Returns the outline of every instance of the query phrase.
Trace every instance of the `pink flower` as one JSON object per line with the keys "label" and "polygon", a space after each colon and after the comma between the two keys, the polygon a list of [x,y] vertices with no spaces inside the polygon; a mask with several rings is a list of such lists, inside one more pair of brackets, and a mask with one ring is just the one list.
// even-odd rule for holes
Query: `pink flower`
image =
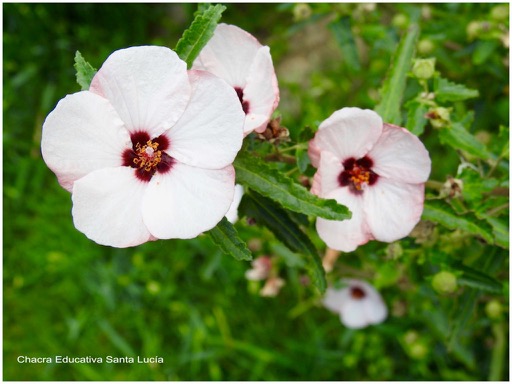
{"label": "pink flower", "polygon": [[346,286],[340,289],[328,288],[323,301],[325,307],[334,312],[339,313],[341,321],[346,327],[356,329],[383,322],[387,316],[387,308],[380,295],[371,285],[363,281],[352,279],[344,279],[340,281]]}
{"label": "pink flower", "polygon": [[234,170],[231,164],[241,146],[243,138],[243,116],[236,93],[220,79],[204,71],[187,71],[185,63],[171,50],[163,47],[143,46],[119,50],[110,55],[93,79],[89,90],[65,96],[48,116],[43,125],[42,154],[48,166],[57,176],[60,184],[72,193],[74,225],[89,238],[100,244],[121,247],[134,246],[153,239],[192,238],[216,225],[225,215],[233,199],[234,189]]}
{"label": "pink flower", "polygon": [[251,280],[258,281],[267,279],[270,273],[272,266],[272,259],[268,256],[260,256],[251,262],[252,268],[246,271],[245,275],[246,279]]}
{"label": "pink flower", "polygon": [[223,79],[236,90],[246,116],[243,134],[247,135],[253,131],[260,133],[264,131],[271,116],[279,101],[279,91],[269,47],[263,46],[251,35],[245,31],[233,25],[219,24],[216,28],[213,36],[193,63],[193,69],[206,70]]}
{"label": "pink flower", "polygon": [[318,218],[316,224],[319,235],[328,246],[333,249],[349,252],[372,239],[391,242],[407,236],[418,222],[423,211],[424,193],[424,185],[430,173],[431,163],[427,150],[418,138],[403,128],[384,123],[374,111],[355,108],[344,108],[334,113],[320,125],[319,130],[309,144],[309,155],[313,165],[319,169],[314,176],[311,192],[322,197],[334,199],[351,210],[353,218],[343,221],[332,221]]}

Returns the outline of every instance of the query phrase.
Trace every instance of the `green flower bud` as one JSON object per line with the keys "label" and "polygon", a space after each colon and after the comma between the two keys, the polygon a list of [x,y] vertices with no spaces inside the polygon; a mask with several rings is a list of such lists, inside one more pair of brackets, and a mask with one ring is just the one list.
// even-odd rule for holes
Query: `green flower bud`
{"label": "green flower bud", "polygon": [[418,42],[418,44],[417,49],[419,54],[422,55],[428,55],[432,53],[435,48],[435,44],[429,39],[423,39]]}
{"label": "green flower bud", "polygon": [[395,15],[392,20],[392,25],[400,29],[406,29],[409,25],[409,19],[407,15],[401,13]]}
{"label": "green flower bud", "polygon": [[411,358],[418,360],[424,359],[428,353],[428,349],[427,349],[426,345],[420,342],[417,342],[412,345],[409,350],[409,355],[410,353]]}
{"label": "green flower bud", "polygon": [[435,71],[435,58],[431,58],[427,59],[416,59],[413,64],[412,73],[416,78],[426,80],[430,78],[434,75]]}
{"label": "green flower bud", "polygon": [[491,301],[487,303],[485,307],[485,311],[488,317],[495,320],[500,318],[503,311],[503,310],[502,306],[500,302],[496,300],[491,300]]}
{"label": "green flower bud", "polygon": [[466,33],[469,39],[472,40],[476,38],[481,32],[483,28],[482,27],[482,23],[478,21],[472,21],[467,25],[466,29]]}
{"label": "green flower bud", "polygon": [[442,271],[437,273],[432,280],[432,286],[438,293],[442,294],[446,294],[453,293],[457,288],[457,280],[456,276],[452,273],[447,271]]}
{"label": "green flower bud", "polygon": [[307,4],[303,3],[299,3],[298,5],[297,3],[293,9],[294,21],[298,22],[304,20],[308,19],[311,16],[312,12],[311,7]]}
{"label": "green flower bud", "polygon": [[504,4],[502,4],[494,7],[491,11],[491,18],[497,21],[505,21],[508,19],[509,15],[509,6]]}

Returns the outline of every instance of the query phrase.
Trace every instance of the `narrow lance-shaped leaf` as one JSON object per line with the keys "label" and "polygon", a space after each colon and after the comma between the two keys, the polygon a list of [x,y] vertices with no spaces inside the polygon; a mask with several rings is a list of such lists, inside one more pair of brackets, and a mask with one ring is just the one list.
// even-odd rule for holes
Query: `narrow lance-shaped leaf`
{"label": "narrow lance-shaped leaf", "polygon": [[209,7],[203,11],[197,13],[190,27],[186,30],[176,46],[175,50],[179,57],[187,63],[188,68],[191,68],[193,62],[202,49],[213,35],[218,22],[220,19],[222,14],[226,7],[222,5],[216,5]]}
{"label": "narrow lance-shaped leaf", "polygon": [[264,225],[284,244],[291,250],[307,256],[306,260],[306,266],[313,284],[318,288],[321,293],[325,292],[326,286],[325,273],[319,256],[315,247],[309,238],[289,216],[286,210],[281,207],[273,201],[253,191],[247,191],[238,210],[253,218],[258,222]]}
{"label": "narrow lance-shaped leaf", "polygon": [[480,237],[490,244],[494,244],[492,229],[488,223],[479,219],[473,214],[468,212],[462,216],[455,213],[449,204],[443,201],[436,200],[438,201],[430,201],[425,203],[423,214],[423,219],[438,223],[451,230],[460,229]]}
{"label": "narrow lance-shaped leaf", "polygon": [[97,71],[97,70],[90,65],[83,57],[79,51],[76,51],[74,60],[75,62],[74,66],[76,70],[76,77],[77,83],[81,86],[81,90],[88,90],[91,82],[93,78]]}
{"label": "narrow lance-shaped leaf", "polygon": [[244,241],[240,239],[236,230],[232,224],[224,217],[217,225],[217,226],[210,230],[208,233],[214,242],[225,254],[233,256],[236,260],[252,260],[252,255]]}
{"label": "narrow lance-shaped leaf", "polygon": [[293,211],[317,217],[333,220],[344,220],[350,218],[351,214],[347,207],[339,204],[334,200],[328,200],[320,198],[312,194],[303,187],[278,172],[256,157],[247,155],[246,153],[240,153],[234,163],[236,174],[237,182],[247,186],[260,194],[278,202],[283,207]]}
{"label": "narrow lance-shaped leaf", "polygon": [[408,72],[410,68],[414,54],[416,43],[419,33],[419,29],[416,24],[412,24],[407,33],[400,42],[397,49],[380,92],[381,102],[376,106],[375,111],[382,117],[384,121],[393,124],[400,125],[402,121],[400,110]]}
{"label": "narrow lance-shaped leaf", "polygon": [[490,276],[484,273],[462,264],[458,263],[459,264],[452,266],[462,272],[462,274],[457,280],[460,285],[464,285],[468,286],[482,290],[495,293],[500,293],[502,290],[502,284],[498,281]]}
{"label": "narrow lance-shaped leaf", "polygon": [[437,101],[444,102],[452,102],[465,100],[470,98],[474,98],[479,96],[479,92],[476,90],[470,89],[460,84],[453,83],[443,78],[438,77],[434,81],[434,87],[435,97]]}
{"label": "narrow lance-shaped leaf", "polygon": [[481,159],[487,160],[488,159],[495,158],[495,155],[489,152],[484,144],[478,140],[475,136],[468,132],[464,126],[460,123],[453,123],[450,127],[444,128],[439,131],[439,137],[442,143],[448,144],[448,145],[457,150],[461,150],[466,152]]}

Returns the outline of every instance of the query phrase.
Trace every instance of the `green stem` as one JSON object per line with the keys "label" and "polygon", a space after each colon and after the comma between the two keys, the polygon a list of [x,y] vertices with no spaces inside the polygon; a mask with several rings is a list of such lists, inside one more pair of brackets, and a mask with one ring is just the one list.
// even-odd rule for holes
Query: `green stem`
{"label": "green stem", "polygon": [[440,190],[443,188],[444,184],[444,183],[438,181],[432,180],[428,180],[425,184],[426,187],[431,189]]}
{"label": "green stem", "polygon": [[500,381],[502,378],[504,364],[505,358],[505,333],[504,326],[502,322],[493,325],[492,329],[495,339],[495,341],[492,353],[491,364],[489,376],[489,381]]}

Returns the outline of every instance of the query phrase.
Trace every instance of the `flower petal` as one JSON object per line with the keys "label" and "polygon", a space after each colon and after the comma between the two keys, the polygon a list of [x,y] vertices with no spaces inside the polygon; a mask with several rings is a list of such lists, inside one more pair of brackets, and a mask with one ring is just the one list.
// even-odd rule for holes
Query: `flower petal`
{"label": "flower petal", "polygon": [[192,88],[190,103],[178,122],[165,134],[169,139],[171,147],[168,153],[177,160],[188,165],[211,169],[219,169],[231,164],[241,147],[243,138],[244,113],[240,107],[240,103],[235,91],[221,79],[207,72],[201,71],[189,71]]}
{"label": "flower petal", "polygon": [[151,137],[157,137],[172,126],[181,116],[187,105],[190,95],[190,86],[186,68],[186,63],[179,58],[176,53],[166,47],[148,46],[142,46],[118,50],[110,55],[94,77],[90,87],[91,91],[103,96],[111,102],[130,132],[143,131],[148,132]]}
{"label": "flower petal", "polygon": [[365,327],[370,324],[367,317],[364,300],[351,300],[343,306],[340,316],[341,321],[347,328],[356,329],[360,329]]}
{"label": "flower petal", "polygon": [[340,221],[335,221],[317,218],[316,225],[317,232],[322,240],[326,243],[329,248],[346,252],[354,251],[358,246],[364,244],[369,241],[372,237],[368,229],[364,219],[363,208],[363,201],[361,196],[352,194],[348,188],[340,188],[331,192],[324,196],[326,198],[333,198],[338,202],[348,207],[352,213],[351,219]]}
{"label": "flower petal", "polygon": [[367,223],[374,238],[379,241],[392,242],[407,236],[419,221],[423,210],[424,194],[424,184],[410,184],[402,183],[380,177],[374,185],[365,189],[363,196],[364,201],[363,208]]}
{"label": "flower petal", "polygon": [[328,309],[339,314],[343,305],[350,299],[349,294],[349,290],[345,288],[341,289],[327,288],[325,295],[321,303]]}
{"label": "flower petal", "polygon": [[158,238],[162,239],[177,238],[187,239],[196,237],[201,233],[214,227],[224,216],[228,210],[233,200],[234,190],[234,168],[230,166],[217,170],[211,170],[193,167],[176,161],[170,171],[164,174],[155,174],[150,182],[142,204],[144,221],[151,233]]}
{"label": "flower petal", "polygon": [[235,187],[234,197],[228,211],[225,216],[231,223],[235,223],[238,219],[238,207],[240,203],[244,193],[244,188],[242,185],[236,184]]}
{"label": "flower petal", "polygon": [[370,110],[364,110],[357,108],[344,108],[333,113],[329,118],[322,122],[314,138],[313,148],[320,152],[329,151],[342,161],[348,158],[353,157],[357,159],[363,157],[370,151],[377,141],[382,131],[382,120],[379,115]]}
{"label": "flower petal", "polygon": [[72,213],[75,226],[89,238],[99,244],[122,248],[141,244],[151,239],[151,235],[144,224],[142,218],[141,203],[148,184],[140,181],[134,176],[134,169],[127,167],[118,167],[116,168],[107,168],[95,171],[78,180],[74,184],[72,197],[73,203]]}
{"label": "flower petal", "polygon": [[205,70],[225,80],[233,87],[245,88],[248,72],[255,57],[261,45],[252,35],[238,27],[221,23],[216,28],[214,34],[205,47],[203,48],[193,64],[193,69]]}
{"label": "flower petal", "polygon": [[121,120],[112,106],[107,100],[91,92],[84,91],[67,96],[58,103],[56,107],[48,116],[43,124],[41,148],[43,157],[47,165],[57,176],[60,184],[70,192],[73,187],[73,182],[93,171],[107,167],[122,166],[122,154],[125,149],[131,147],[130,137]]}
{"label": "flower petal", "polygon": [[378,175],[395,180],[413,184],[418,183],[424,183],[428,179],[431,169],[431,162],[428,151],[419,139],[414,135],[405,129],[400,127],[389,124],[384,124],[382,134],[378,141],[369,153],[374,162],[373,169]]}
{"label": "flower petal", "polygon": [[277,80],[271,56],[269,47],[265,46],[259,49],[250,68],[247,78],[246,86],[243,90],[243,100],[248,102],[248,113],[246,117],[244,131],[246,135],[254,130],[261,133],[265,130],[268,122],[273,112],[276,108],[279,102],[279,92]]}
{"label": "flower petal", "polygon": [[340,184],[338,180],[340,174],[344,169],[339,159],[338,159],[329,152],[323,152],[321,155],[318,170],[314,176],[313,181],[312,192],[322,197],[334,190],[340,188]]}

